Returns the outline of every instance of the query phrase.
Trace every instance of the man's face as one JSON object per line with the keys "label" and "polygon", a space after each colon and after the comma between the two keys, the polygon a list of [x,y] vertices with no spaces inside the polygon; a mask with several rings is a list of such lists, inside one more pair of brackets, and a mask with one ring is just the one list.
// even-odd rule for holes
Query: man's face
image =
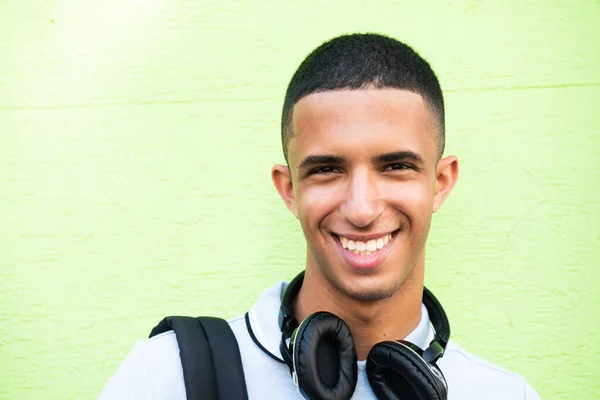
{"label": "man's face", "polygon": [[432,117],[421,96],[411,92],[395,89],[369,89],[350,91],[334,91],[312,94],[302,99],[294,106],[292,125],[294,136],[289,144],[288,151],[291,184],[288,205],[301,224],[308,246],[307,270],[312,267],[316,273],[344,295],[364,301],[383,299],[394,294],[418,264],[424,261],[424,249],[430,226],[431,216],[443,200],[436,199],[437,179],[437,151]]}

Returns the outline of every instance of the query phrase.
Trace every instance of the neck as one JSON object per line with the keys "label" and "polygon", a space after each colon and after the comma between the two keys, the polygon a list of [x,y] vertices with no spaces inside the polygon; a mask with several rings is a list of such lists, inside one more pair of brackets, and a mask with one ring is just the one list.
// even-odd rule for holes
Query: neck
{"label": "neck", "polygon": [[347,296],[334,287],[324,276],[319,268],[307,266],[303,284],[296,300],[295,309],[295,315],[298,321],[302,321],[306,316],[319,311],[329,311],[345,321],[351,331],[359,360],[364,360],[373,346],[382,341],[403,339],[417,327],[421,317],[421,311],[423,284],[423,264],[421,260],[412,270],[404,280],[398,289],[389,297],[381,300],[371,301],[363,301]]}

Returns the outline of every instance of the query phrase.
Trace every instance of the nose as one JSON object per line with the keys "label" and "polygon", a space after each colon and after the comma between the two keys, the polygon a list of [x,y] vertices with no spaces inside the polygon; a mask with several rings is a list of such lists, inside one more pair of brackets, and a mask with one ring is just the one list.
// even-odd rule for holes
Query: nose
{"label": "nose", "polygon": [[369,171],[358,171],[351,175],[346,187],[345,200],[341,203],[340,210],[341,214],[351,223],[355,226],[360,228],[367,227],[376,220],[383,213],[385,205],[382,199],[376,184]]}

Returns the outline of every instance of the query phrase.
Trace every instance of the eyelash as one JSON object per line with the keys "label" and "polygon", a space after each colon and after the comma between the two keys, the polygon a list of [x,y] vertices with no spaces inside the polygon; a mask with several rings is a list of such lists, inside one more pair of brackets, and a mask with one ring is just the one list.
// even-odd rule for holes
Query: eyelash
{"label": "eyelash", "polygon": [[[385,170],[394,171],[402,170],[417,169],[415,167],[409,164],[401,163],[393,163],[385,166],[382,171],[387,171]],[[341,171],[338,167],[331,166],[324,166],[313,169],[309,174],[328,174]],[[392,167],[401,167],[397,168],[388,169]]]}
{"label": "eyelash", "polygon": [[383,169],[386,170],[391,167],[395,166],[399,166],[402,168],[395,168],[391,170],[402,170],[415,169],[415,167],[409,164],[401,163],[393,163],[388,165]]}
{"label": "eyelash", "polygon": [[[333,170],[339,171],[339,168],[331,166],[322,166],[324,167],[319,167],[314,169],[309,173],[312,174],[327,174],[335,172]],[[325,171],[323,170],[327,169],[330,171]]]}

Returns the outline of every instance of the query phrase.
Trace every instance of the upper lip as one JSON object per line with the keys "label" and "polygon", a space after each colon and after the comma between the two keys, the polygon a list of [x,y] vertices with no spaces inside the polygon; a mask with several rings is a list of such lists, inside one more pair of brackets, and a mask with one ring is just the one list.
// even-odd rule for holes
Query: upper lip
{"label": "upper lip", "polygon": [[357,241],[367,241],[380,238],[387,235],[391,235],[395,233],[397,230],[392,230],[394,231],[383,232],[385,233],[379,233],[368,235],[346,234],[337,233],[333,232],[334,235],[344,237],[350,240]]}

